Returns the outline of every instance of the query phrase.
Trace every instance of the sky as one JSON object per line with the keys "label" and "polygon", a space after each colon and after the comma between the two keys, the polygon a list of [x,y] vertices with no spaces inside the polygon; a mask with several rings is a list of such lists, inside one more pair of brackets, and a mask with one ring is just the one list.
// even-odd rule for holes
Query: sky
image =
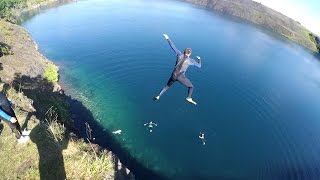
{"label": "sky", "polygon": [[320,0],[255,0],[253,1],[259,2],[289,17],[301,23],[301,24],[312,32],[320,36]]}

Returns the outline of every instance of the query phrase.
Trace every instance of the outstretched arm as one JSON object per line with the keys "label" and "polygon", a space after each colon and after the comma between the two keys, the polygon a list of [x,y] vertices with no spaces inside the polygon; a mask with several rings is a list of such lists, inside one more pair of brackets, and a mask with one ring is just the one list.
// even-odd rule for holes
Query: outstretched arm
{"label": "outstretched arm", "polygon": [[198,62],[193,59],[191,59],[191,64],[189,65],[193,65],[199,67],[197,68],[201,68],[202,63],[201,62],[201,58],[198,56],[196,56],[198,60]]}
{"label": "outstretched arm", "polygon": [[163,35],[168,42],[171,48],[172,48],[176,55],[177,56],[181,55],[181,53],[176,47],[170,39],[168,35],[167,34],[163,34]]}

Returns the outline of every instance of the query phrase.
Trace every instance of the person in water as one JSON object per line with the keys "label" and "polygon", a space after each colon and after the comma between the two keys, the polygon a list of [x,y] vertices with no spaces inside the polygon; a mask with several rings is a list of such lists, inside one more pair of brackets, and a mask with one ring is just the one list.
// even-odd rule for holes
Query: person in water
{"label": "person in water", "polygon": [[30,130],[21,132],[21,127],[11,106],[11,104],[10,102],[4,94],[0,92],[0,119],[4,121],[4,122],[8,124],[15,136],[18,140],[19,143],[24,143],[28,141],[29,139]]}
{"label": "person in water", "polygon": [[114,134],[121,134],[122,132],[122,130],[117,130],[112,132]]}
{"label": "person in water", "polygon": [[204,146],[205,144],[205,134],[202,132],[201,131],[199,137],[203,144]]}
{"label": "person in water", "polygon": [[149,122],[144,124],[145,127],[146,125],[148,129],[150,133],[151,132],[153,131],[153,127],[156,126],[157,126],[157,124],[151,121]]}
{"label": "person in water", "polygon": [[190,57],[190,56],[192,52],[191,48],[187,48],[185,49],[183,54],[177,49],[173,43],[166,34],[163,34],[163,35],[175,53],[176,55],[176,63],[173,71],[166,85],[161,91],[158,96],[154,97],[154,101],[158,101],[163,93],[168,90],[168,89],[173,83],[177,81],[179,82],[188,88],[188,95],[186,99],[189,103],[191,103],[195,105],[197,104],[192,98],[193,89],[194,89],[193,85],[189,79],[185,76],[185,72],[190,65],[198,66],[196,67],[201,68],[201,58],[198,56],[196,56],[198,60],[198,62],[191,58]]}

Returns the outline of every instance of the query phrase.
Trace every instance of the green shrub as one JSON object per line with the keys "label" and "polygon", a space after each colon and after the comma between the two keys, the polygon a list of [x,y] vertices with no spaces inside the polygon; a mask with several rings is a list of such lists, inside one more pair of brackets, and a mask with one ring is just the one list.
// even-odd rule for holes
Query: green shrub
{"label": "green shrub", "polygon": [[11,55],[14,53],[10,50],[12,49],[7,45],[3,43],[0,42],[0,57],[7,55]]}
{"label": "green shrub", "polygon": [[57,82],[58,80],[58,69],[55,65],[51,64],[50,63],[44,73],[44,77],[47,81],[52,83],[53,82]]}

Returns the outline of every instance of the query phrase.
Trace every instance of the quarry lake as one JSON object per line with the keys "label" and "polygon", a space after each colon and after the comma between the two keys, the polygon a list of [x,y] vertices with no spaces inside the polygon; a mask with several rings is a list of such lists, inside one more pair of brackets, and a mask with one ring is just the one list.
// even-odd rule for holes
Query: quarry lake
{"label": "quarry lake", "polygon": [[[92,112],[94,119],[108,131],[123,130],[121,135],[113,135],[123,148],[145,167],[169,179],[318,179],[320,175],[320,72],[319,56],[274,34],[237,19],[218,14],[185,2],[165,0],[92,0],[79,1],[45,10],[22,23],[38,44],[41,52],[60,67],[60,80],[66,92],[79,100]],[[167,33],[180,51],[187,47],[191,47],[193,51],[191,57],[202,56],[202,68],[191,66],[185,74],[194,85],[193,99],[199,103],[195,106],[186,103],[187,89],[179,83],[175,83],[161,98],[157,103],[152,100],[167,82],[175,65],[175,54],[161,34]],[[159,125],[150,133],[143,124],[151,120]],[[206,143],[204,146],[198,137],[200,131],[205,132]]]}

